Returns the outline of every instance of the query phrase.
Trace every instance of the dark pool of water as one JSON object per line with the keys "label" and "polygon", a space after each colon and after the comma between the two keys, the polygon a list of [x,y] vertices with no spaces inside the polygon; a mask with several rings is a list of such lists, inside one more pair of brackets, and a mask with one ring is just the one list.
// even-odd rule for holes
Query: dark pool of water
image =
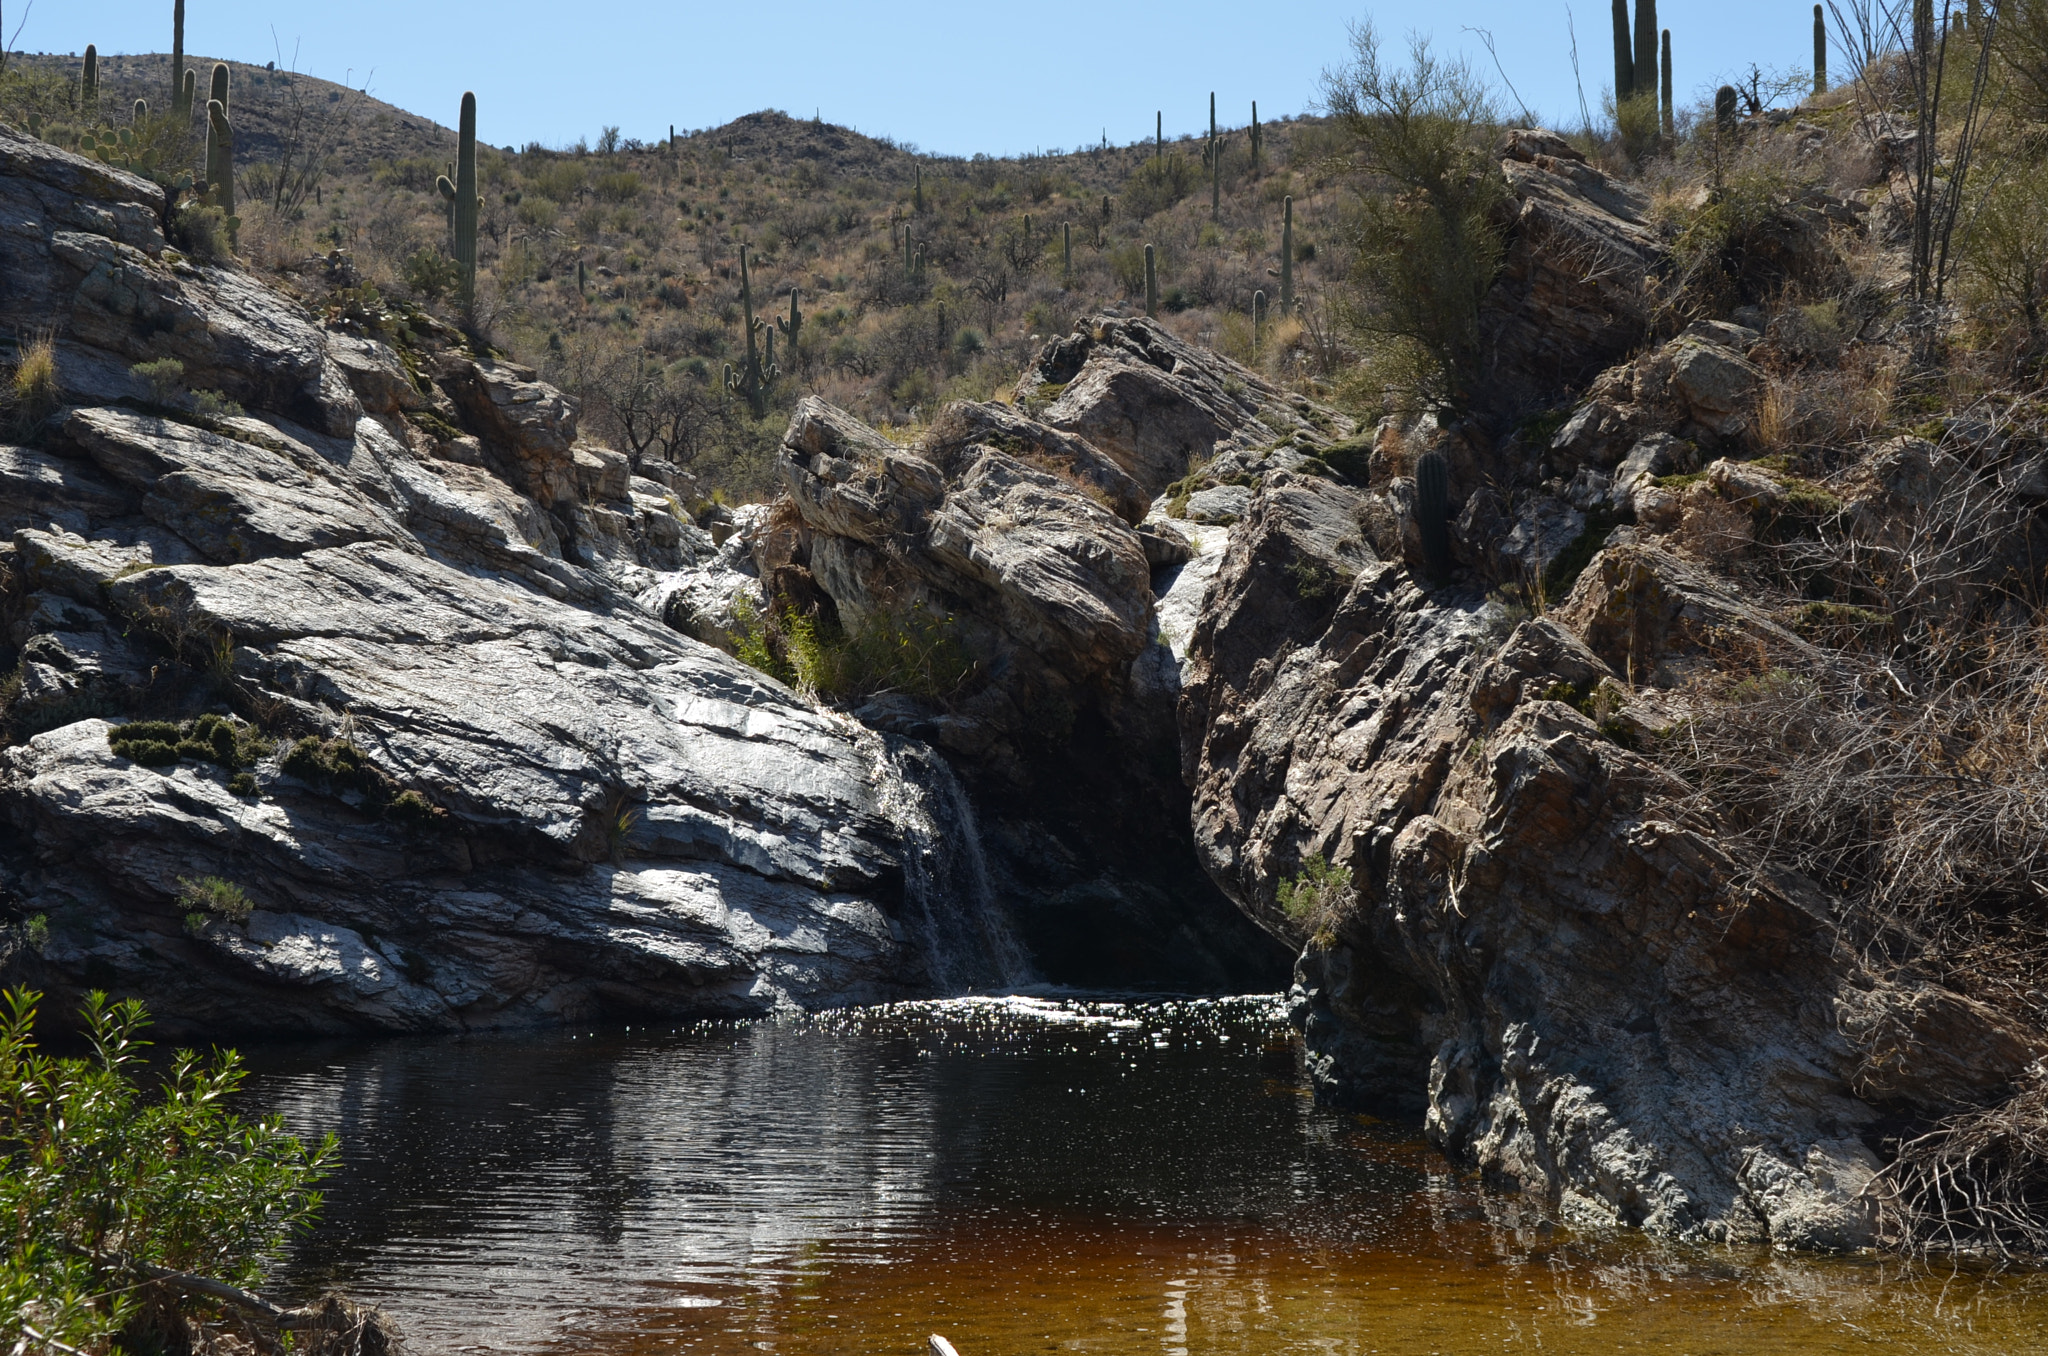
{"label": "dark pool of water", "polygon": [[1295,1046],[1270,1000],[1132,1004],[970,998],[735,1027],[412,1040],[251,1049],[252,1099],[311,1135],[333,1129],[345,1146],[319,1230],[295,1248],[274,1288],[299,1295],[329,1283],[382,1304],[426,1350],[918,1356],[928,1333],[945,1333],[965,1356],[1076,1351],[1156,1356],[1472,1352],[1872,1353],[2048,1351],[2048,1286],[2037,1277],[1930,1274],[1868,1259],[1812,1260],[1552,1232],[1462,1180],[1411,1131],[1313,1107],[1304,1091]]}

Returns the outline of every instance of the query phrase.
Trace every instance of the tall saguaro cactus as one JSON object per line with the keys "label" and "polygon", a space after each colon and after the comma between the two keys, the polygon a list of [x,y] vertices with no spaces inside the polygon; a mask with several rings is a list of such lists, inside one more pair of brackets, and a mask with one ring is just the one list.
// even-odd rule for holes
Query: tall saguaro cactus
{"label": "tall saguaro cactus", "polygon": [[232,117],[232,110],[229,97],[230,89],[230,71],[227,63],[216,63],[211,74],[209,99],[222,105],[223,113]]}
{"label": "tall saguaro cactus", "polygon": [[1163,110],[1155,112],[1155,160],[1163,162]]}
{"label": "tall saguaro cactus", "polygon": [[1817,95],[1826,92],[1828,88],[1827,65],[1827,46],[1826,29],[1822,4],[1816,3],[1813,8],[1813,34],[1814,66],[1813,93]]}
{"label": "tall saguaro cactus", "polygon": [[1146,303],[1146,315],[1150,317],[1156,315],[1158,297],[1155,264],[1155,249],[1152,243],[1146,243],[1144,247]]}
{"label": "tall saguaro cactus", "polygon": [[232,224],[237,219],[233,173],[233,131],[224,103],[217,99],[210,99],[207,106],[206,173],[207,195],[215,206],[219,207]]}
{"label": "tall saguaro cactus", "polygon": [[88,44],[85,50],[83,71],[81,79],[81,96],[82,110],[89,121],[96,117],[98,105],[98,62],[96,45]]}
{"label": "tall saguaro cactus", "polygon": [[1262,136],[1256,101],[1251,104],[1250,153],[1252,168],[1255,175],[1259,172],[1262,152]]}
{"label": "tall saguaro cactus", "polygon": [[1262,290],[1256,290],[1253,295],[1252,306],[1252,355],[1255,364],[1258,360],[1266,308],[1266,293]]}
{"label": "tall saguaro cactus", "polygon": [[770,386],[778,374],[773,365],[771,352],[767,366],[763,364],[757,340],[757,331],[765,327],[755,317],[751,299],[750,274],[747,259],[747,246],[743,244],[738,248],[742,283],[741,297],[746,337],[747,351],[744,368],[735,373],[728,368],[727,379],[728,387],[745,399],[754,418],[759,419],[766,416]]}
{"label": "tall saguaro cactus", "polygon": [[1062,287],[1070,285],[1072,264],[1071,222],[1062,222]]}
{"label": "tall saguaro cactus", "polygon": [[1627,0],[1612,0],[1612,16],[1615,76],[1615,101],[1618,106],[1634,95],[1634,62]]}
{"label": "tall saguaro cactus", "polygon": [[1284,214],[1281,251],[1282,255],[1280,274],[1281,283],[1280,310],[1283,316],[1292,314],[1294,301],[1293,274],[1294,249],[1293,242],[1293,201],[1291,195],[1284,197]]}
{"label": "tall saguaro cactus", "polygon": [[1635,92],[1638,96],[1655,97],[1659,89],[1658,66],[1658,41],[1659,31],[1656,14],[1656,0],[1636,0],[1633,71]]}
{"label": "tall saguaro cactus", "polygon": [[913,164],[914,181],[913,202],[913,213],[920,216],[924,210],[924,202],[922,192],[922,181],[921,166]]}
{"label": "tall saguaro cactus", "polygon": [[463,94],[463,118],[457,130],[455,150],[455,264],[463,276],[463,308],[471,307],[477,300],[477,208],[482,202],[477,197],[477,95],[466,90]]}
{"label": "tall saguaro cactus", "polygon": [[1661,115],[1660,124],[1663,137],[1669,143],[1675,135],[1675,115],[1673,81],[1671,66],[1671,31],[1667,29],[1662,31],[1661,44],[1660,76]]}
{"label": "tall saguaro cactus", "polygon": [[180,117],[188,120],[196,106],[196,70],[188,67],[184,72],[179,103],[181,111]]}
{"label": "tall saguaro cactus", "polygon": [[173,114],[189,117],[191,111],[187,92],[184,50],[185,0],[174,0],[174,22],[171,75],[172,89],[171,93]]}
{"label": "tall saguaro cactus", "polygon": [[1215,95],[1213,91],[1210,96],[1209,158],[1212,175],[1212,222],[1220,223],[1220,152],[1216,122]]}

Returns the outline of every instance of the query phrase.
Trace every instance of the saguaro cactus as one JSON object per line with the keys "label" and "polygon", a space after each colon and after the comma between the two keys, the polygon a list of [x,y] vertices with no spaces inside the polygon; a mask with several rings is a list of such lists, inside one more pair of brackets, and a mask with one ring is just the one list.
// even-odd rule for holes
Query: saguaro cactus
{"label": "saguaro cactus", "polygon": [[1635,94],[1644,97],[1655,97],[1659,89],[1658,66],[1658,42],[1659,30],[1656,18],[1656,0],[1637,0],[1634,39],[1634,56],[1633,69]]}
{"label": "saguaro cactus", "polygon": [[1715,98],[1715,109],[1717,128],[1722,133],[1733,132],[1736,123],[1737,101],[1738,97],[1737,92],[1732,86],[1724,85],[1717,90]]}
{"label": "saguaro cactus", "polygon": [[211,74],[209,99],[222,105],[224,115],[233,116],[229,98],[230,72],[226,63],[216,63]]}
{"label": "saguaro cactus", "polygon": [[188,120],[196,106],[196,70],[187,67],[183,75],[181,94],[179,102],[180,116]]}
{"label": "saguaro cactus", "polygon": [[1281,283],[1280,308],[1282,316],[1292,314],[1294,297],[1293,280],[1293,263],[1294,255],[1292,215],[1292,196],[1284,197],[1284,215],[1281,250],[1282,255],[1280,274]]}
{"label": "saguaro cactus", "polygon": [[747,401],[753,416],[758,419],[766,416],[770,386],[778,373],[773,366],[772,349],[767,364],[763,364],[757,340],[757,331],[766,327],[755,318],[751,300],[750,274],[747,261],[747,246],[742,244],[738,250],[742,282],[741,296],[747,346],[747,353],[744,367],[736,373],[728,368],[727,379],[728,386]]}
{"label": "saguaro cactus", "polygon": [[1618,106],[1634,94],[1634,62],[1627,0],[1612,0],[1612,16],[1615,76],[1615,101]]}
{"label": "saguaro cactus", "polygon": [[98,63],[96,45],[88,44],[85,50],[83,70],[81,80],[81,102],[83,111],[89,120],[96,116],[98,101]]}
{"label": "saguaro cactus", "polygon": [[1258,290],[1253,293],[1252,308],[1252,354],[1255,364],[1259,356],[1266,305],[1266,295],[1263,290]]}
{"label": "saguaro cactus", "polygon": [[1661,44],[1660,79],[1661,113],[1660,125],[1663,137],[1669,142],[1675,136],[1675,118],[1673,80],[1671,69],[1671,30],[1662,31]]}
{"label": "saguaro cactus", "polygon": [[477,260],[476,238],[478,211],[481,201],[478,195],[476,141],[476,99],[473,92],[465,92],[461,103],[457,165],[453,182],[443,175],[436,183],[442,197],[451,201],[453,222],[453,254],[459,270],[462,302],[466,308],[474,303]]}
{"label": "saguaro cactus", "polygon": [[924,202],[922,194],[922,183],[921,166],[914,164],[913,169],[914,180],[913,203],[913,213],[921,215],[924,209]]}
{"label": "saguaro cactus", "polygon": [[1440,580],[1448,576],[1451,566],[1448,530],[1448,470],[1446,460],[1440,452],[1430,451],[1419,456],[1415,465],[1417,523],[1425,564],[1431,575]]}
{"label": "saguaro cactus", "polygon": [[1155,263],[1155,248],[1150,242],[1144,245],[1146,302],[1146,314],[1149,318],[1157,313],[1157,285]]}
{"label": "saguaro cactus", "polygon": [[791,287],[789,314],[787,318],[777,318],[776,326],[783,333],[792,354],[797,353],[803,319],[799,306],[799,289]]}
{"label": "saguaro cactus", "polygon": [[174,0],[174,22],[171,75],[172,114],[189,117],[191,111],[190,107],[184,57],[185,0]]}
{"label": "saguaro cactus", "polygon": [[138,98],[134,102],[131,112],[132,122],[139,126],[147,119],[149,112],[147,100]]}
{"label": "saguaro cactus", "polygon": [[1212,222],[1220,222],[1220,152],[1216,122],[1215,95],[1213,90],[1210,95],[1209,158],[1212,175]]}
{"label": "saguaro cactus", "polygon": [[1163,111],[1155,111],[1155,160],[1163,163]]}
{"label": "saguaro cactus", "polygon": [[1828,88],[1827,67],[1827,49],[1826,28],[1822,5],[1817,3],[1813,8],[1813,28],[1814,70],[1813,93],[1817,95],[1826,92]]}
{"label": "saguaro cactus", "polygon": [[224,104],[217,99],[208,101],[207,112],[206,167],[207,195],[215,206],[219,207],[230,221],[231,237],[236,220],[236,206],[233,173],[233,130]]}
{"label": "saguaro cactus", "polygon": [[1251,121],[1249,138],[1251,162],[1254,175],[1259,171],[1262,151],[1262,137],[1256,101],[1253,101],[1251,107]]}
{"label": "saguaro cactus", "polygon": [[1072,258],[1071,222],[1063,222],[1062,229],[1062,283],[1063,287],[1069,284],[1071,278]]}

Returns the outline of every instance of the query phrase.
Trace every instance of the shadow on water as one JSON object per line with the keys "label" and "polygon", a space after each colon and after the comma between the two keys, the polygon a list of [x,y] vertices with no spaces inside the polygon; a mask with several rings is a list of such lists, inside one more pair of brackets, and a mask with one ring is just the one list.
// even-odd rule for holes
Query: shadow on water
{"label": "shadow on water", "polygon": [[927,1332],[947,1332],[966,1355],[1056,1351],[1182,1355],[1205,1352],[1998,1352],[2048,1349],[2048,1288],[2035,1277],[1939,1277],[1869,1260],[1800,1259],[1562,1234],[1462,1181],[1409,1130],[1313,1108],[1303,1092],[1293,1043],[1268,1000],[1128,1004],[964,998],[737,1027],[417,1040],[250,1050],[253,1098],[311,1134],[333,1128],[345,1144],[321,1228],[290,1256],[281,1288],[298,1292],[333,1283],[386,1305],[426,1349],[617,1352],[917,1354]]}

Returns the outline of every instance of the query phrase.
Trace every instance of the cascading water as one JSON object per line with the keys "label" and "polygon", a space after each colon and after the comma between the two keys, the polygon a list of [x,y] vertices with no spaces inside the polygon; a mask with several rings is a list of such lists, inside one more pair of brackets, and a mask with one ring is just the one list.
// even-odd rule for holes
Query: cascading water
{"label": "cascading water", "polygon": [[1036,978],[992,888],[976,820],[966,793],[942,758],[920,743],[892,736],[875,736],[877,779],[883,807],[903,835],[907,919],[918,929],[933,987],[944,994],[1019,987]]}

